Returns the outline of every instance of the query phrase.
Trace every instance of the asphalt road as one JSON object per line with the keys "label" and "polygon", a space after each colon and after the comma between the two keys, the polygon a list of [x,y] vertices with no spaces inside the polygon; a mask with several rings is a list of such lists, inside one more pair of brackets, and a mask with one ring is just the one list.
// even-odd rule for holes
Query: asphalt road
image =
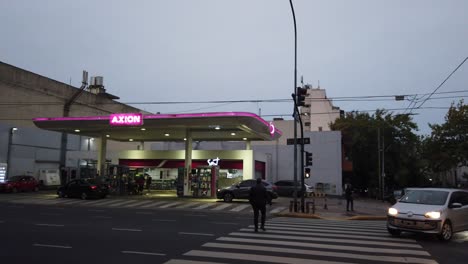
{"label": "asphalt road", "polygon": [[[251,215],[225,211],[166,209],[143,210],[136,208],[118,208],[84,207],[4,203],[0,202],[0,258],[2,263],[147,263],[165,263],[173,259],[179,259],[189,251],[201,249],[201,245],[212,242],[220,237],[229,237],[230,233],[238,231],[252,225]],[[403,245],[406,239],[413,239],[439,263],[465,263],[468,258],[468,232],[457,233],[453,240],[445,244],[430,236],[406,234],[400,239]],[[380,227],[383,232],[379,233],[370,232],[368,237],[364,231],[358,234],[363,237],[385,239],[390,236],[386,233],[384,220],[369,223],[369,229]],[[339,221],[317,220],[309,219],[311,224],[322,226],[324,232],[328,226],[333,229],[341,225]],[[367,224],[362,221],[347,221],[351,228]],[[255,258],[250,261],[235,261],[235,263],[251,263]],[[284,256],[293,257],[295,256],[284,252]],[[340,239],[332,244],[341,245]],[[246,236],[252,232],[247,230]],[[273,230],[265,232],[269,235]],[[329,260],[325,256],[322,261]],[[281,252],[270,253],[281,254]],[[395,243],[399,243],[397,238]]]}
{"label": "asphalt road", "polygon": [[233,214],[204,213],[187,211],[161,210],[151,212],[126,209],[67,208],[27,205],[15,206],[3,204],[0,208],[2,212],[0,219],[1,238],[0,243],[0,258],[2,263],[128,263],[136,261],[142,263],[163,263],[169,259],[174,258],[215,238],[251,224],[251,218],[244,216],[237,216]]}

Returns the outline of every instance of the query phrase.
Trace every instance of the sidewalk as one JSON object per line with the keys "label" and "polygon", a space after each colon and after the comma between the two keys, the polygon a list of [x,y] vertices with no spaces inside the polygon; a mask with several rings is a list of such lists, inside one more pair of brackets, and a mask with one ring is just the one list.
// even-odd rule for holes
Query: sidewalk
{"label": "sidewalk", "polygon": [[[325,206],[325,200],[322,198],[316,198],[315,213],[312,214],[311,209],[309,214],[305,213],[297,213],[289,211],[291,201],[293,201],[293,198],[279,198],[277,202],[283,206],[287,205],[288,210],[286,210],[275,215],[279,216],[324,219],[353,220],[385,220],[387,211],[391,205],[387,202],[384,202],[372,199],[366,199],[360,198],[354,200],[354,211],[346,212],[346,199],[331,197],[327,198],[326,207]],[[306,199],[306,202],[311,200]]]}

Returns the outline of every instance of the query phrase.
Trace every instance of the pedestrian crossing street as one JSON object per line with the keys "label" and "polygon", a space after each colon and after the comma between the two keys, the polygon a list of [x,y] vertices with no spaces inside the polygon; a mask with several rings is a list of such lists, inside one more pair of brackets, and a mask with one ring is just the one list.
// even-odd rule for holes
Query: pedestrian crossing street
{"label": "pedestrian crossing street", "polygon": [[253,225],[231,233],[204,244],[198,248],[191,250],[176,258],[169,260],[164,264],[187,264],[254,263],[278,263],[311,264],[320,263],[327,264],[350,263],[415,263],[430,264],[437,263],[414,239],[391,237],[386,231],[385,221],[361,221],[327,220],[296,218],[288,218],[278,217],[266,222],[266,232],[259,230],[259,234],[253,232]]}
{"label": "pedestrian crossing street", "polygon": [[[125,198],[127,199],[112,198],[92,200],[85,200],[66,198],[58,198],[54,195],[46,196],[40,196],[33,194],[20,194],[16,195],[0,195],[0,202],[7,202],[13,204],[31,204],[42,205],[85,206],[94,207],[117,208],[151,209],[189,209],[207,211],[226,211],[242,213],[251,213],[251,207],[248,202],[242,203],[235,203],[213,202],[209,201],[205,202],[199,202],[184,200],[168,200],[160,201],[153,199],[135,199]],[[277,213],[288,209],[284,206],[275,205],[271,207],[267,206],[268,213]]]}

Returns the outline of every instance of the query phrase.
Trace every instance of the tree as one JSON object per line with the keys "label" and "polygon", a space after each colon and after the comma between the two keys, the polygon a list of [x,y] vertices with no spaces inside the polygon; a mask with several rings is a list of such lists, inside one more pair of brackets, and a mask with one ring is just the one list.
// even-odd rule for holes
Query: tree
{"label": "tree", "polygon": [[[460,166],[467,166],[468,156],[468,105],[465,105],[463,100],[460,100],[456,106],[453,102],[445,117],[445,123],[440,125],[436,124],[429,124],[432,130],[431,135],[424,140],[424,156],[428,163],[428,167],[432,173],[440,173],[455,169]],[[456,184],[456,178],[454,183]]]}
{"label": "tree", "polygon": [[379,163],[378,146],[379,142],[384,148],[379,148],[384,154],[384,164],[386,177],[385,184],[389,189],[413,185],[420,185],[425,183],[421,171],[422,163],[418,157],[421,151],[420,138],[413,132],[417,130],[417,126],[412,120],[410,115],[395,115],[384,110],[378,110],[373,116],[366,113],[350,112],[330,125],[331,130],[340,130],[343,136],[344,148],[348,157],[353,162],[353,171],[352,180],[353,184],[359,188],[367,188],[374,191],[379,185]]}

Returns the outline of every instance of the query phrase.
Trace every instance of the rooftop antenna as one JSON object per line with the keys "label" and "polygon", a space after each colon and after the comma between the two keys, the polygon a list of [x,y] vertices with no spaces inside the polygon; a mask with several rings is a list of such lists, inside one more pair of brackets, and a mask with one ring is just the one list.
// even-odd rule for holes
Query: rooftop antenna
{"label": "rooftop antenna", "polygon": [[320,89],[320,80],[318,80],[318,89]]}
{"label": "rooftop antenna", "polygon": [[303,77],[301,74],[301,82],[302,86],[304,86]]}

